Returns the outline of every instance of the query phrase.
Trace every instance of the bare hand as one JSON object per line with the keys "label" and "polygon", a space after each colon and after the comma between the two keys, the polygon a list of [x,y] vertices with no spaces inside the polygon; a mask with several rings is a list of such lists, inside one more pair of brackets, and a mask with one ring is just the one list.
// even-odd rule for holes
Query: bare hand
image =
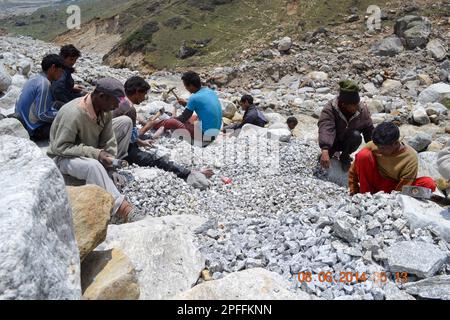
{"label": "bare hand", "polygon": [[77,93],[81,93],[85,88],[83,86],[79,85],[75,85],[73,88],[73,91]]}
{"label": "bare hand", "polygon": [[331,165],[331,161],[330,159],[329,152],[328,150],[324,150],[323,149],[322,154],[320,161],[321,166],[325,169],[329,169]]}
{"label": "bare hand", "polygon": [[111,167],[114,159],[114,156],[113,156],[105,151],[103,150],[102,150],[99,155],[99,159],[98,157],[99,162],[103,164],[106,167]]}
{"label": "bare hand", "polygon": [[187,101],[184,99],[178,99],[178,103],[183,106],[185,107],[187,105]]}
{"label": "bare hand", "polygon": [[206,176],[207,178],[211,178],[214,174],[214,171],[212,169],[206,168],[204,170],[203,168],[200,172]]}
{"label": "bare hand", "polygon": [[138,139],[137,143],[139,147],[149,148],[153,147],[153,141],[149,140],[144,140]]}

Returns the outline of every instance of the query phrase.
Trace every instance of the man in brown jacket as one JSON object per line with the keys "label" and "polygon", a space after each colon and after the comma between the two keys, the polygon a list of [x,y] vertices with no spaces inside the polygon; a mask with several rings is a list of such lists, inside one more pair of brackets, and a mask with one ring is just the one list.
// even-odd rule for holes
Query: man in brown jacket
{"label": "man in brown jacket", "polygon": [[362,142],[361,133],[366,143],[371,141],[372,133],[374,128],[370,112],[365,104],[360,102],[359,89],[357,84],[350,80],[340,81],[340,92],[338,97],[327,104],[322,111],[318,124],[319,128],[319,145],[322,151],[320,162],[323,168],[328,169],[331,164],[331,159],[337,152],[341,152],[339,159],[344,170],[348,171],[352,161],[350,155],[358,149]]}

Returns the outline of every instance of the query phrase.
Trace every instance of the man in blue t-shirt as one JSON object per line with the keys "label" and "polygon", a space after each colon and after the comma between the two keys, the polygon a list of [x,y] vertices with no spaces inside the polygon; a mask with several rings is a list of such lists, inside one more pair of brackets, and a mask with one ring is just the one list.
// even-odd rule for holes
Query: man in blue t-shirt
{"label": "man in blue t-shirt", "polygon": [[194,72],[187,72],[183,74],[182,79],[185,87],[192,95],[189,100],[179,99],[178,103],[186,107],[183,113],[178,117],[176,119],[185,125],[192,116],[194,112],[197,114],[200,121],[200,127],[202,134],[204,143],[212,142],[219,135],[222,124],[222,110],[220,102],[216,93],[212,90],[202,86],[200,76]]}

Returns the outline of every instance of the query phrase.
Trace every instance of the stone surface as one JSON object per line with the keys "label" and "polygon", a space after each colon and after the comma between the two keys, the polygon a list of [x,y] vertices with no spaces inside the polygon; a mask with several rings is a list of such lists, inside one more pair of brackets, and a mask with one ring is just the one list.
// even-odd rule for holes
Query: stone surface
{"label": "stone surface", "polygon": [[432,137],[430,134],[424,133],[418,133],[413,137],[409,139],[408,139],[407,143],[412,147],[418,152],[420,152],[426,150],[429,145],[430,145],[432,141]]}
{"label": "stone surface", "polygon": [[408,15],[397,20],[394,28],[394,32],[399,38],[404,38],[406,43],[406,47],[411,50],[419,47],[423,48],[427,43],[432,30],[432,25],[429,19],[425,17],[423,17]]}
{"label": "stone surface", "polygon": [[437,83],[430,86],[421,92],[418,98],[419,103],[424,104],[438,102],[442,102],[445,98],[450,99],[450,85],[445,83]]}
{"label": "stone surface", "polygon": [[190,289],[197,281],[205,265],[205,261],[193,241],[192,231],[206,221],[202,218],[188,215],[172,216],[157,218],[149,218],[133,223],[122,225],[109,225],[106,242],[100,246],[98,250],[104,250],[116,248],[121,249],[129,258],[135,268],[140,288],[140,299],[146,300],[151,299],[165,299],[175,295],[180,292]]}
{"label": "stone surface", "polygon": [[12,82],[12,78],[11,77],[5,68],[1,63],[0,65],[0,93],[6,93]]}
{"label": "stone surface", "polygon": [[420,298],[429,299],[450,300],[450,275],[442,275],[407,284],[406,283],[405,288],[406,292],[412,295],[420,297]]}
{"label": "stone surface", "polygon": [[372,49],[375,54],[379,56],[394,56],[404,51],[404,47],[401,41],[401,39],[395,36],[391,36],[393,37],[389,37],[382,40],[377,44]]}
{"label": "stone surface", "polygon": [[418,177],[425,177],[423,176],[434,178],[432,179],[437,180],[442,177],[441,176],[438,169],[437,161],[438,157],[438,153],[436,152],[426,151],[428,152],[423,152],[419,153],[418,158],[419,156],[419,168]]}
{"label": "stone surface", "polygon": [[388,79],[383,82],[381,90],[381,94],[387,94],[392,93],[402,88],[402,84],[400,81],[389,79]]}
{"label": "stone surface", "polygon": [[286,289],[289,285],[286,280],[279,275],[261,268],[256,268],[230,274],[222,279],[213,281],[209,281],[196,286],[188,291],[178,294],[173,298],[176,300],[309,300],[312,298],[304,292],[292,292]]}
{"label": "stone surface", "polygon": [[422,278],[427,278],[433,276],[441,267],[445,262],[447,258],[447,254],[443,252],[437,246],[425,242],[413,241],[405,241],[396,243],[387,249],[388,260],[388,264],[391,272],[405,272],[416,275]]}
{"label": "stone surface", "polygon": [[380,113],[384,111],[384,107],[381,101],[373,99],[367,102],[367,107],[368,105],[369,110],[371,113],[372,114]]}
{"label": "stone surface", "polygon": [[82,262],[84,258],[101,243],[105,240],[108,224],[110,220],[114,204],[114,198],[102,188],[94,185],[87,185],[79,187],[67,187],[67,191],[72,209],[75,234],[80,254],[80,259]]}
{"label": "stone surface", "polygon": [[385,292],[385,299],[389,301],[402,300],[400,301],[407,300],[415,300],[415,298],[403,290],[400,290],[397,286],[397,285],[391,282],[388,282],[384,288]]}
{"label": "stone surface", "polygon": [[63,179],[54,162],[43,154],[39,148],[31,141],[3,134],[0,138],[0,169],[2,173],[2,191],[0,215],[0,276],[0,299],[79,299],[81,295],[79,275],[79,255],[73,230],[72,214],[67,196]]}
{"label": "stone surface", "polygon": [[279,42],[278,46],[278,50],[281,52],[286,52],[290,50],[292,46],[292,39],[289,37],[283,37]]}
{"label": "stone surface", "polygon": [[187,181],[187,183],[191,186],[198,189],[203,190],[209,189],[208,188],[212,185],[206,176],[200,172],[196,171],[194,171],[188,176]]}
{"label": "stone surface", "polygon": [[104,251],[95,251],[90,253],[83,262],[81,268],[81,281],[83,293],[83,298],[90,300],[135,300],[139,299],[140,291],[134,268],[127,256],[119,249],[113,249]]}
{"label": "stone surface", "polygon": [[428,116],[426,111],[424,107],[419,106],[415,108],[413,112],[413,118],[414,122],[420,125],[425,125],[430,123],[431,122],[429,117]]}
{"label": "stone surface", "polygon": [[222,108],[223,117],[230,119],[234,119],[233,118],[237,111],[237,108],[235,104],[229,101],[224,100],[220,100],[220,101]]}
{"label": "stone surface", "polygon": [[443,208],[436,204],[430,201],[426,202],[420,201],[404,195],[399,195],[398,199],[403,209],[403,213],[407,218],[411,228],[416,229],[420,228],[431,227],[439,233],[442,238],[449,242],[450,242],[450,213],[448,208]]}
{"label": "stone surface", "polygon": [[447,55],[447,51],[443,43],[438,39],[433,39],[428,43],[426,48],[433,58],[439,61],[442,61]]}
{"label": "stone surface", "polygon": [[11,118],[7,118],[0,121],[0,135],[8,135],[15,136],[21,138],[28,139],[30,138],[28,133],[19,120]]}

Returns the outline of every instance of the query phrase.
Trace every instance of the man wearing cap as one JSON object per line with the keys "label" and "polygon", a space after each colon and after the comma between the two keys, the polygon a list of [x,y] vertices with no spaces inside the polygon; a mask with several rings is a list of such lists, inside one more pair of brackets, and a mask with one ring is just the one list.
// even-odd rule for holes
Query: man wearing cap
{"label": "man wearing cap", "polygon": [[366,143],[371,142],[374,128],[370,112],[365,104],[360,101],[359,88],[356,82],[349,80],[339,82],[340,92],[338,97],[327,104],[322,110],[318,125],[319,127],[319,145],[322,151],[320,158],[320,162],[323,168],[328,169],[332,163],[330,159],[334,156],[336,152],[341,152],[339,159],[344,170],[348,171],[352,160],[350,155],[358,149],[362,142],[362,134]]}
{"label": "man wearing cap", "polygon": [[[99,80],[94,91],[86,96],[73,100],[62,107],[55,118],[50,131],[50,144],[47,152],[49,156],[53,158],[61,172],[81,180],[86,180],[86,184],[94,184],[103,188],[115,197],[114,214],[121,220],[125,221],[133,208],[120,193],[106,171],[111,169],[113,160],[127,153],[132,127],[131,119],[125,116],[116,118],[113,123],[111,111],[117,108],[121,99],[125,96],[124,87],[118,80],[111,78],[105,78]],[[115,136],[114,127],[119,134]]]}

